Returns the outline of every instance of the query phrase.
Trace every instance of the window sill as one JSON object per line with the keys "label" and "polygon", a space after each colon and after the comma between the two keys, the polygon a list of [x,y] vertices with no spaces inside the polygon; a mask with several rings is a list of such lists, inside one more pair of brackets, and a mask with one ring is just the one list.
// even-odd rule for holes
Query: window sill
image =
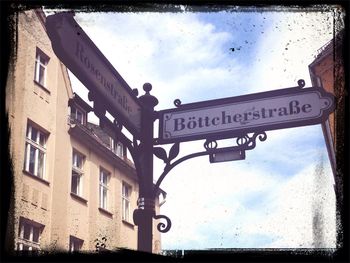
{"label": "window sill", "polygon": [[47,185],[48,186],[50,186],[50,182],[49,182],[44,179],[34,175],[31,173],[25,170],[23,170],[23,173],[28,176],[34,179]]}
{"label": "window sill", "polygon": [[101,213],[111,218],[113,218],[113,214],[110,212],[104,209],[99,207],[100,208],[98,208]]}
{"label": "window sill", "polygon": [[124,220],[122,220],[123,223],[129,227],[133,229],[134,229],[134,224],[128,221]]}
{"label": "window sill", "polygon": [[42,89],[48,94],[50,95],[51,93],[48,89],[35,80],[34,79],[34,83]]}
{"label": "window sill", "polygon": [[77,200],[78,201],[82,203],[87,204],[88,201],[84,198],[72,192],[70,194],[72,198]]}

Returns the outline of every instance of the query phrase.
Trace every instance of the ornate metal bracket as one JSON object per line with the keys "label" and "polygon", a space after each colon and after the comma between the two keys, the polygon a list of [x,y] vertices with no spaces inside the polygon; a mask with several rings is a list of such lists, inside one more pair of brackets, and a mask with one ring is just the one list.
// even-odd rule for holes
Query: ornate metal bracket
{"label": "ornate metal bracket", "polygon": [[151,211],[152,215],[153,218],[157,220],[158,219],[165,219],[166,223],[161,222],[157,224],[157,228],[159,232],[164,233],[168,232],[170,230],[171,226],[171,221],[168,216],[162,215],[156,215],[155,212],[155,205],[154,198],[149,199],[143,198],[139,198],[137,202],[138,204],[138,208],[134,210],[133,217],[133,219],[136,225],[139,225],[140,221],[143,220],[141,210],[146,210]]}
{"label": "ornate metal bracket", "polygon": [[205,151],[190,154],[177,159],[178,160],[172,161],[179,155],[180,146],[179,142],[173,144],[169,152],[169,157],[163,148],[159,147],[154,147],[154,155],[158,158],[164,161],[165,165],[164,169],[162,173],[155,184],[153,192],[155,197],[160,185],[168,173],[176,166],[186,160],[201,156],[209,155],[216,152],[229,151],[244,151],[254,149],[256,146],[256,141],[257,137],[260,141],[265,141],[267,137],[266,132],[258,132],[251,135],[247,134],[241,135],[232,138],[236,140],[236,145],[234,146],[222,148],[218,148],[218,144],[217,140],[205,140],[204,145]]}
{"label": "ornate metal bracket", "polygon": [[164,215],[154,215],[153,218],[156,219],[165,219],[166,221],[166,223],[161,222],[157,224],[157,228],[159,232],[164,233],[168,232],[170,230],[172,223],[171,225],[171,221],[170,218]]}

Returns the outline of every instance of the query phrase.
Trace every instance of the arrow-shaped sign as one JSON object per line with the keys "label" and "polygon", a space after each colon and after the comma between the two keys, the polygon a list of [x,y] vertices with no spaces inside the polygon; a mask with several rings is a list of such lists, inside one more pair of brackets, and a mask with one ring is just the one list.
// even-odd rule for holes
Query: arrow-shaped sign
{"label": "arrow-shaped sign", "polygon": [[326,92],[321,88],[306,88],[296,87],[228,98],[201,102],[181,105],[177,108],[160,111],[159,139],[157,139],[158,143],[167,143],[211,138],[216,139],[220,139],[233,137],[247,133],[310,125],[317,124],[325,121],[334,108],[334,98],[332,94]]}
{"label": "arrow-shaped sign", "polygon": [[95,98],[98,97],[102,106],[106,108],[113,116],[131,132],[135,135],[139,134],[141,123],[141,108],[136,97],[129,86],[93,42],[81,28],[74,19],[72,13],[61,13],[49,16],[46,18],[46,28],[54,51],[57,56],[71,71],[92,93]]}

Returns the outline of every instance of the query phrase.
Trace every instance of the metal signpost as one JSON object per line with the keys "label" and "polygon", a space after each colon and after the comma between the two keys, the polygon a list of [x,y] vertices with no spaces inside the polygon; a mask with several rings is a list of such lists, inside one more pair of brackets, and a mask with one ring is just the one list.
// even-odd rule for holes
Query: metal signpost
{"label": "metal signpost", "polygon": [[[126,145],[134,161],[139,183],[139,190],[138,207],[134,212],[133,219],[138,228],[138,250],[152,253],[152,219],[165,219],[167,223],[159,223],[156,228],[165,234],[170,228],[172,223],[168,217],[155,214],[155,201],[160,185],[167,174],[177,165],[192,158],[208,155],[211,163],[245,159],[245,152],[255,148],[257,138],[263,142],[267,137],[265,131],[270,130],[310,125],[322,123],[334,109],[334,97],[320,88],[303,88],[305,84],[303,80],[298,80],[298,86],[290,88],[228,98],[181,105],[181,100],[175,100],[175,108],[157,112],[153,109],[158,103],[157,99],[149,93],[153,87],[148,82],[143,86],[145,94],[137,98],[137,92],[131,89],[91,40],[75,21],[72,13],[61,13],[47,17],[47,31],[52,43],[53,49],[56,54],[63,62],[89,90],[89,99],[94,102],[94,112],[99,117],[101,126],[113,131],[116,138]],[[177,158],[180,151],[180,142],[205,139],[203,151]],[[155,184],[153,184],[153,155],[165,162],[164,170]],[[218,148],[218,140],[232,138],[236,145],[222,148]],[[154,122],[159,119],[159,138],[153,138]],[[121,130],[124,125],[131,133],[134,140],[129,140]],[[169,153],[157,145],[173,143]],[[107,109],[115,119],[113,123],[104,115]]]}
{"label": "metal signpost", "polygon": [[[52,45],[54,51],[60,59],[70,70],[90,91],[89,95],[93,101],[102,106],[114,116],[118,116],[118,121],[134,134],[140,135],[141,127],[141,106],[134,92],[115,69],[73,18],[73,13],[59,13],[59,14],[48,16],[46,21],[47,29]],[[99,101],[100,97],[104,100]]]}

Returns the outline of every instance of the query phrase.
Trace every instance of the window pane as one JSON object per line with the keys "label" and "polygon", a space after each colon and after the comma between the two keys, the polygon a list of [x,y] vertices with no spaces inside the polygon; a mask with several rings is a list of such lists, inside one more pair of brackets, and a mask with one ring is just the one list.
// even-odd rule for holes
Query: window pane
{"label": "window pane", "polygon": [[102,209],[104,205],[103,204],[103,188],[104,187],[100,186],[100,206]]}
{"label": "window pane", "polygon": [[79,193],[79,180],[80,178],[78,174],[76,173],[72,173],[72,179],[71,192],[72,192],[78,195]]}
{"label": "window pane", "polygon": [[36,242],[38,243],[39,241],[39,237],[40,233],[39,233],[40,231],[38,227],[33,227],[33,240],[31,241]]}
{"label": "window pane", "polygon": [[38,150],[39,151],[38,162],[38,172],[37,176],[41,178],[43,178],[44,170],[44,153],[42,151]]}
{"label": "window pane", "polygon": [[75,118],[76,114],[76,110],[72,105],[70,109],[71,109],[71,117],[74,118]]}
{"label": "window pane", "polygon": [[22,243],[18,243],[18,250],[21,251],[23,250],[23,244]]}
{"label": "window pane", "polygon": [[39,77],[38,82],[42,85],[44,86],[45,84],[45,69],[44,67],[40,65],[39,68]]}
{"label": "window pane", "polygon": [[126,202],[125,207],[125,218],[128,222],[129,218],[129,202]]}
{"label": "window pane", "polygon": [[106,209],[107,207],[107,189],[104,188],[103,191],[103,208]]}
{"label": "window pane", "polygon": [[128,200],[130,189],[130,187],[128,185],[124,184],[123,183],[122,189],[122,193],[123,197],[127,198]]}
{"label": "window pane", "polygon": [[35,73],[34,77],[35,81],[38,81],[39,79],[39,69],[38,71],[40,63],[38,59],[38,55],[37,57],[37,60],[35,62]]}
{"label": "window pane", "polygon": [[26,245],[23,245],[23,249],[24,251],[28,251],[31,250],[31,247]]}
{"label": "window pane", "polygon": [[100,186],[100,207],[104,209],[107,209],[107,189],[102,186]]}
{"label": "window pane", "polygon": [[29,125],[27,125],[27,130],[26,137],[30,139],[31,137],[30,136],[32,127]]}
{"label": "window pane", "polygon": [[126,195],[126,185],[124,184],[123,183],[122,192],[123,197],[127,196]]}
{"label": "window pane", "polygon": [[77,159],[76,161],[77,157],[75,152],[73,152],[72,159],[72,165],[76,167],[77,167]]}
{"label": "window pane", "polygon": [[31,127],[31,138],[30,139],[35,142],[37,142],[37,138],[38,134],[37,128],[36,130],[34,127]]}
{"label": "window pane", "polygon": [[107,172],[106,172],[102,170],[101,169],[100,176],[100,181],[103,185],[107,185]]}
{"label": "window pane", "polygon": [[73,237],[70,237],[70,252],[77,251],[81,250],[81,249],[83,242],[83,241]]}
{"label": "window pane", "polygon": [[113,152],[114,152],[115,147],[114,140],[114,139],[110,137],[110,147]]}
{"label": "window pane", "polygon": [[118,143],[117,146],[117,155],[120,157],[124,156],[123,155],[123,148],[122,144]]}
{"label": "window pane", "polygon": [[39,143],[41,146],[45,146],[46,140],[46,136],[41,132],[39,132]]}
{"label": "window pane", "polygon": [[27,224],[24,224],[24,229],[23,238],[27,240],[30,240],[30,232],[31,226]]}
{"label": "window pane", "polygon": [[83,157],[79,154],[77,154],[77,167],[81,169],[82,169],[83,163]]}
{"label": "window pane", "polygon": [[83,123],[83,114],[79,111],[77,109],[77,114],[76,118],[82,125]]}
{"label": "window pane", "polygon": [[84,156],[76,152],[73,152],[73,166],[78,168],[80,169],[84,168],[83,167]]}
{"label": "window pane", "polygon": [[35,162],[35,153],[36,149],[32,146],[28,144],[28,145],[30,148],[29,164],[29,169],[28,171],[33,174],[34,174]]}

